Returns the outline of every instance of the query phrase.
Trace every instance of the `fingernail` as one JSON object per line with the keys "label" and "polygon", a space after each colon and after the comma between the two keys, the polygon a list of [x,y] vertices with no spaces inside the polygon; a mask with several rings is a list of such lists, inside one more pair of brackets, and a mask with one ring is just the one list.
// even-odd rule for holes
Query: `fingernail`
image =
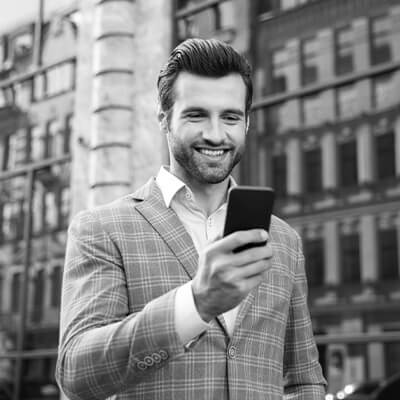
{"label": "fingernail", "polygon": [[268,238],[268,234],[267,232],[263,230],[262,232],[261,230],[261,239],[263,240],[267,240]]}

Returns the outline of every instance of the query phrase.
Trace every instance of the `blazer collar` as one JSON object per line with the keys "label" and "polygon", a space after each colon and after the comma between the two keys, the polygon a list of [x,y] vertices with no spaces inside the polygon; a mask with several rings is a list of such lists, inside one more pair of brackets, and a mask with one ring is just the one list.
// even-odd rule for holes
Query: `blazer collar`
{"label": "blazer collar", "polygon": [[176,214],[171,208],[167,208],[161,192],[156,183],[154,178],[151,178],[146,184],[132,195],[134,199],[140,201],[136,206],[137,211],[148,221],[159,234],[166,243],[182,265],[189,277],[193,279],[197,269],[198,255],[191,238]]}

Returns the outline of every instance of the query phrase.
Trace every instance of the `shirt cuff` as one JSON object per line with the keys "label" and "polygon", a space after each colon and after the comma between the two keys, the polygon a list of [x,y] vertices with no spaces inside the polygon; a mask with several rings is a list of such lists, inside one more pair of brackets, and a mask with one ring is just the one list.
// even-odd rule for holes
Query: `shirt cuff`
{"label": "shirt cuff", "polygon": [[175,325],[177,332],[182,344],[186,345],[210,327],[210,325],[203,320],[199,314],[195,305],[191,286],[192,280],[178,288],[175,299]]}

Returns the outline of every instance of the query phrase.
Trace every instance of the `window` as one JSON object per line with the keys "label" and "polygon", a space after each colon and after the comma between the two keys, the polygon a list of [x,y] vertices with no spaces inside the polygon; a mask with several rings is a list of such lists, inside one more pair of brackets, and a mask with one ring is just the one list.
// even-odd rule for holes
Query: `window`
{"label": "window", "polygon": [[18,272],[13,275],[12,280],[11,287],[12,285],[11,296],[11,310],[14,314],[15,313],[19,312],[20,308],[20,298],[19,298],[21,290],[22,282],[22,274]]}
{"label": "window", "polygon": [[352,85],[347,85],[339,87],[336,92],[337,98],[337,113],[340,119],[344,119],[353,117],[357,115],[359,111],[358,104],[357,94],[355,84],[350,84]]}
{"label": "window", "polygon": [[301,78],[303,85],[308,85],[316,82],[318,78],[318,43],[317,38],[312,38],[303,40],[301,49],[302,55]]}
{"label": "window", "polygon": [[3,209],[3,236],[5,240],[12,240],[17,238],[21,238],[23,234],[23,225],[24,220],[23,205],[23,199],[15,199],[11,202],[5,203]]}
{"label": "window", "polygon": [[[190,37],[210,38],[220,31],[226,31],[234,28],[234,9],[232,0],[225,0],[210,6],[203,10],[182,18],[178,22],[178,38],[182,41]],[[180,8],[185,8],[194,5],[199,5],[197,1],[190,1],[180,2]]]}
{"label": "window", "polygon": [[308,3],[306,2],[310,0],[281,0],[281,9],[284,10],[296,7],[303,4]]}
{"label": "window", "polygon": [[6,169],[11,170],[27,162],[28,156],[28,149],[27,132],[21,129],[16,132],[8,137],[8,146],[6,146]]}
{"label": "window", "polygon": [[38,74],[34,76],[33,81],[33,99],[34,101],[38,101],[42,100],[45,96],[45,75],[43,74]]}
{"label": "window", "polygon": [[45,227],[51,230],[57,227],[58,223],[58,209],[57,207],[55,193],[51,191],[45,193],[44,197],[45,215]]}
{"label": "window", "polygon": [[306,126],[313,126],[317,125],[321,123],[326,119],[323,113],[323,108],[322,106],[323,102],[321,98],[321,93],[309,95],[302,97],[302,114],[303,124]]}
{"label": "window", "polygon": [[324,246],[323,239],[318,238],[316,239],[306,239],[304,242],[304,247],[305,263],[307,278],[308,283],[310,287],[315,287],[323,285],[324,281]]}
{"label": "window", "polygon": [[46,73],[46,95],[51,96],[55,95],[71,90],[74,86],[74,72],[75,64],[70,62],[54,66],[48,69]]}
{"label": "window", "polygon": [[276,10],[279,9],[280,4],[280,0],[258,0],[257,5],[257,10],[258,14],[268,13]]}
{"label": "window", "polygon": [[32,229],[34,234],[37,234],[43,231],[43,216],[44,210],[43,191],[42,187],[37,187],[40,186],[36,184],[33,196],[33,208],[32,219],[33,217],[32,224]]}
{"label": "window", "polygon": [[377,178],[379,179],[392,178],[396,176],[395,167],[395,141],[393,132],[383,134],[375,136],[375,144],[377,163]]}
{"label": "window", "polygon": [[45,152],[45,139],[42,131],[38,126],[34,126],[30,128],[30,137],[31,145],[30,143],[31,153],[31,160],[36,161],[44,158]]}
{"label": "window", "polygon": [[51,283],[51,306],[56,308],[60,306],[61,295],[62,273],[62,268],[59,266],[55,266],[57,267],[54,267],[51,273],[50,279]]}
{"label": "window", "polygon": [[274,93],[279,93],[287,91],[287,84],[286,67],[288,63],[288,54],[287,50],[283,48],[283,49],[276,50],[272,52],[272,56],[271,79],[271,93],[276,94]]}
{"label": "window", "polygon": [[14,86],[14,100],[16,105],[22,109],[27,109],[31,103],[32,95],[32,80],[26,80],[26,81],[19,83]]}
{"label": "window", "polygon": [[361,275],[360,269],[359,238],[358,233],[352,234],[342,234],[340,238],[341,252],[341,265],[342,283],[359,283]]}
{"label": "window", "polygon": [[397,86],[395,83],[394,76],[391,72],[386,74],[383,74],[373,79],[373,88],[374,92],[373,97],[374,105],[377,110],[384,109],[390,107],[398,103],[398,97]]}
{"label": "window", "polygon": [[2,275],[0,275],[0,314],[2,313],[3,309],[2,309],[4,302],[3,298],[4,292],[4,279]]}
{"label": "window", "polygon": [[371,19],[371,64],[374,65],[391,61],[392,56],[391,53],[391,30],[390,21],[387,16],[381,16]]}
{"label": "window", "polygon": [[317,193],[322,191],[322,179],[321,170],[322,166],[321,153],[321,148],[306,150],[304,156],[305,189],[305,193]]}
{"label": "window", "polygon": [[275,191],[276,197],[285,197],[287,193],[287,159],[286,154],[281,154],[277,155],[273,155],[272,160],[272,185]]}
{"label": "window", "polygon": [[347,142],[341,143],[338,144],[339,177],[340,181],[340,185],[344,187],[348,187],[357,185],[358,180],[357,165],[357,148],[356,141],[352,140]]}
{"label": "window", "polygon": [[5,42],[5,38],[0,36],[0,71],[2,70],[4,62],[5,62],[6,57],[5,50],[6,50],[5,46],[6,46]]}
{"label": "window", "polygon": [[33,280],[33,289],[34,291],[33,300],[32,321],[36,322],[40,322],[42,318],[43,312],[44,301],[45,279],[44,270],[39,270],[36,274]]}
{"label": "window", "polygon": [[[384,344],[385,362],[385,373],[389,376],[393,376],[400,371],[400,341],[395,341],[393,342],[388,342]],[[396,327],[395,329],[385,329],[386,332],[393,330],[397,331]],[[398,388],[398,384],[394,384],[394,388]]]}
{"label": "window", "polygon": [[339,75],[346,74],[352,72],[354,68],[353,62],[354,52],[354,30],[350,27],[346,27],[337,30],[336,35],[336,74]]}
{"label": "window", "polygon": [[379,263],[380,279],[384,280],[399,279],[399,262],[398,258],[397,237],[397,228],[389,228],[391,229],[378,230],[378,237]]}
{"label": "window", "polygon": [[72,142],[74,131],[74,116],[75,115],[71,114],[66,117],[64,141],[64,153],[68,154],[71,153],[72,149]]}
{"label": "window", "polygon": [[71,203],[70,194],[70,187],[63,187],[60,192],[60,221],[59,223],[60,227],[67,227],[69,222],[70,210],[70,201]]}
{"label": "window", "polygon": [[46,132],[46,155],[48,158],[61,156],[64,152],[64,136],[62,130],[59,129],[59,125],[57,121],[53,120],[53,121],[48,122]]}
{"label": "window", "polygon": [[14,57],[18,58],[22,58],[30,54],[33,48],[33,36],[32,32],[24,32],[14,37],[13,42],[13,51]]}

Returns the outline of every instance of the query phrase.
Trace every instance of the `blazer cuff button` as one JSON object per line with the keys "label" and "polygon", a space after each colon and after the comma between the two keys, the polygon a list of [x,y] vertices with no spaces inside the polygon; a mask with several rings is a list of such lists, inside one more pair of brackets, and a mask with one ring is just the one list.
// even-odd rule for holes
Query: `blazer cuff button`
{"label": "blazer cuff button", "polygon": [[138,362],[137,363],[137,368],[142,371],[146,370],[147,369],[147,365],[144,363],[146,362],[140,361]]}
{"label": "blazer cuff button", "polygon": [[154,353],[153,352],[152,357],[155,363],[159,364],[160,363],[162,359],[161,360],[161,355],[157,353]]}
{"label": "blazer cuff button", "polygon": [[154,365],[154,359],[150,356],[146,356],[144,359],[144,364],[145,362],[146,366],[150,367]]}
{"label": "blazer cuff button", "polygon": [[162,360],[164,360],[168,359],[168,354],[165,350],[161,350],[158,352]]}

